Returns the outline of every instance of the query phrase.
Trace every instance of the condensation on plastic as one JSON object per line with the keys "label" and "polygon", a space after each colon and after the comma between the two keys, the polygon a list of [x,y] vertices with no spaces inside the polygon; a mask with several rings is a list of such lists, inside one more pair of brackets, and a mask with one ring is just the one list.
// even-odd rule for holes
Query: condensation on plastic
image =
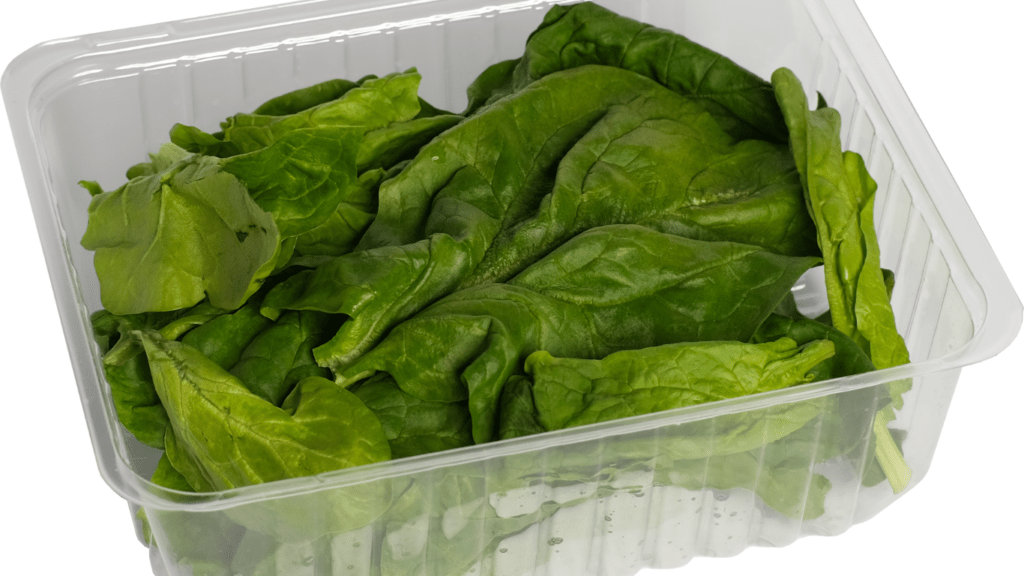
{"label": "condensation on plastic", "polygon": [[[213,494],[178,494],[147,482],[160,453],[137,442],[117,422],[87,318],[101,306],[91,254],[80,247],[90,197],[74,184],[81,179],[97,179],[107,190],[120,185],[125,169],[158,148],[175,121],[213,129],[222,118],[289,90],[332,78],[355,78],[417,67],[423,75],[422,96],[453,111],[466,105],[465,88],[487,65],[520,55],[526,38],[554,1],[421,0],[344,2],[340,0],[304,3],[55,41],[31,49],[9,65],[2,86],[101,474],[129,503],[142,540],[141,523],[134,513],[143,507],[157,545],[150,548],[155,574],[245,573],[320,576],[358,574],[630,576],[643,567],[676,568],[696,556],[730,556],[750,546],[784,546],[805,535],[836,535],[878,513],[898,498],[885,481],[867,488],[860,478],[871,462],[872,399],[885,398],[886,383],[907,378],[914,384],[894,422],[915,486],[927,472],[962,366],[992,357],[1010,344],[1021,324],[1021,305],[969,209],[853,2],[617,0],[599,2],[622,14],[674,30],[727,55],[763,77],[785,65],[843,115],[843,146],[862,154],[879,187],[874,208],[884,267],[896,272],[893,310],[914,362],[907,366],[742,399]],[[739,464],[715,452],[714,432],[736,422],[784,414],[787,409],[811,411],[812,439],[803,443],[768,440]],[[821,279],[809,275],[795,293],[802,310],[822,308]],[[855,446],[845,457],[814,463],[817,449],[843,441]],[[827,409],[852,414],[844,435],[825,425]],[[777,488],[790,500],[769,507],[758,495]],[[823,512],[807,509],[829,484]],[[274,552],[263,559],[254,550]]]}

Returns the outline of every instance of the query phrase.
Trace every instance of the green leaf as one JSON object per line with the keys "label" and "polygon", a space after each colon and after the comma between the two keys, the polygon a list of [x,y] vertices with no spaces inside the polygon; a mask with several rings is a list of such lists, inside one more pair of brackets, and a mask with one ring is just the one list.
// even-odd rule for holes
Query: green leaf
{"label": "green leaf", "polygon": [[445,402],[422,400],[403,391],[391,377],[385,375],[371,379],[357,386],[353,392],[379,418],[390,445],[393,458],[401,458],[472,445],[471,421],[467,402]]}
{"label": "green leaf", "polygon": [[[706,197],[685,197],[663,184],[680,178],[687,183],[709,163],[688,164],[660,180],[656,172],[675,162],[673,153],[695,149],[717,160],[728,155],[731,141],[698,106],[648,79],[618,68],[588,66],[551,74],[450,129],[429,143],[399,176],[381,185],[378,215],[355,251],[290,280],[268,296],[266,308],[316,310],[350,316],[335,338],[315,351],[318,362],[339,373],[372,348],[391,327],[458,287],[510,278],[577,232],[593,226],[624,221],[647,220],[661,224],[673,209],[716,200],[733,201],[746,194],[760,209],[752,210],[744,240],[772,236],[771,242],[795,220],[810,225],[793,178],[782,194],[790,200],[761,199],[759,190],[785,177],[787,157],[776,151],[774,163],[743,149],[768,169],[750,168],[754,181],[698,185],[697,193]],[[678,145],[663,158],[655,146],[636,147],[658,134],[659,125],[630,132],[646,120],[666,117],[671,112],[699,120],[699,128],[689,129],[679,122],[672,125]],[[616,166],[609,167],[606,183],[622,184],[620,194],[605,186],[581,191],[588,170],[600,163],[627,165],[629,156],[639,157],[616,182]],[[699,210],[691,209],[692,224],[716,240],[727,237],[713,215],[704,223]],[[572,201],[556,203],[552,188],[564,179],[566,184],[558,197],[586,199],[581,219],[575,221]],[[649,202],[630,192],[661,184]],[[611,145],[618,129],[634,139],[627,144]],[[570,161],[566,155],[578,149],[579,161]],[[737,189],[729,199],[722,192],[731,185]],[[536,119],[527,130],[519,129],[527,119]],[[786,220],[778,221],[763,214],[782,214]],[[637,108],[618,112],[617,105]],[[707,147],[722,154],[702,152]]]}
{"label": "green leaf", "polygon": [[403,161],[412,159],[422,147],[439,135],[462,121],[464,117],[450,114],[442,114],[417,118],[402,122],[398,122],[367,132],[359,151],[356,165],[359,173],[378,168],[388,168]]}
{"label": "green leaf", "polygon": [[390,451],[378,419],[351,393],[326,379],[313,377],[301,380],[280,408],[251,393],[243,383],[190,346],[165,339],[154,331],[135,331],[134,335],[142,341],[151,367],[155,387],[167,412],[175,441],[167,450],[171,462],[197,491],[212,488],[218,490],[316,474],[389,459]]}
{"label": "green leaf", "polygon": [[296,114],[340,98],[350,91],[360,86],[363,82],[354,82],[342,79],[334,79],[293,91],[271,99],[254,109],[253,114],[273,116],[282,116]]}
{"label": "green leaf", "polygon": [[238,362],[229,368],[229,372],[241,380],[251,392],[275,405],[280,405],[299,382],[311,376],[330,378],[330,372],[316,364],[312,354],[312,349],[326,340],[338,326],[327,314],[303,311],[286,313],[252,339],[241,353]]}
{"label": "green leaf", "polygon": [[765,320],[752,337],[751,342],[758,343],[772,342],[781,338],[789,338],[801,345],[818,340],[827,340],[833,343],[835,350],[835,355],[816,366],[811,372],[816,382],[851,375],[875,371],[874,367],[866,353],[851,339],[835,328],[807,318],[788,318],[774,313]]}
{"label": "green leaf", "polygon": [[377,206],[377,192],[381,183],[388,178],[389,173],[380,168],[362,173],[356,182],[349,185],[335,211],[323,224],[297,237],[295,249],[301,255],[339,256],[351,252],[376,216]]}
{"label": "green leaf", "polygon": [[272,214],[281,235],[285,237],[299,235],[314,229],[328,220],[338,207],[349,187],[355,183],[355,160],[362,134],[360,128],[329,126],[290,131],[268,146],[255,152],[235,156],[222,161],[222,170],[236,176],[247,188],[250,196],[260,208]]}
{"label": "green leaf", "polygon": [[540,422],[549,431],[640,415],[781,389],[812,381],[811,369],[834,354],[834,344],[823,339],[801,346],[786,337],[773,342],[749,344],[738,342],[686,342],[614,353],[600,360],[557,358],[544,351],[535,352],[526,359],[525,370],[533,379],[533,392]]}
{"label": "green leaf", "polygon": [[139,177],[152,176],[161,173],[179,162],[186,160],[190,154],[188,150],[182,148],[171,144],[165,144],[160,149],[157,154],[150,154],[150,162],[146,162],[134,165],[127,171],[126,176],[129,181]]}
{"label": "green leaf", "polygon": [[469,398],[476,443],[493,439],[502,388],[509,376],[522,371],[522,361],[538,349],[569,357],[598,358],[619,350],[696,340],[747,340],[814,259],[782,257],[747,245],[703,242],[659,233],[637,226],[610,226],[591,230],[578,236],[506,284],[487,284],[456,292],[394,328],[380,344],[339,374],[340,382],[354,382],[382,370],[392,375],[404,391],[424,400],[458,401]]}
{"label": "green leaf", "polygon": [[770,84],[721,55],[672,32],[620,16],[596,4],[585,2],[569,6],[554,5],[547,13],[541,26],[530,35],[524,55],[513,70],[511,62],[502,62],[487,70],[469,90],[471,101],[467,114],[476,113],[481,105],[492,103],[545,76],[564,70],[590,65],[616,66],[653,79],[679,94],[690,97],[708,111],[726,131],[737,139],[760,139],[780,143],[786,142],[788,133]]}
{"label": "green leaf", "polygon": [[[869,353],[875,368],[882,369],[909,363],[909,352],[897,329],[880,263],[880,252],[873,220],[873,206],[877,186],[867,172],[862,158],[856,153],[841,150],[839,113],[831,107],[810,111],[802,85],[790,70],[782,68],[773,73],[772,81],[790,133],[790,143],[804,187],[806,203],[818,230],[818,241],[824,260],[825,281],[832,326],[850,337]],[[910,390],[910,381],[900,381],[889,385],[893,405],[879,413],[875,426],[877,445],[876,455],[886,472],[896,493],[909,483],[910,472],[885,425],[895,417],[894,410],[902,406],[902,394]]]}
{"label": "green leaf", "polygon": [[511,377],[505,384],[502,393],[498,412],[499,416],[497,437],[502,440],[511,439],[545,432],[545,429],[538,419],[533,393],[531,380],[523,376],[516,375]]}
{"label": "green leaf", "polygon": [[346,127],[359,128],[363,133],[387,127],[393,123],[412,120],[421,111],[417,92],[421,77],[414,69],[403,73],[396,73],[380,78],[368,78],[357,87],[344,92],[341,97],[289,115],[273,116],[258,114],[237,114],[227,119],[222,125],[224,140],[234,143],[242,153],[260,150],[274,143],[286,134],[295,130],[314,127]]}
{"label": "green leaf", "polygon": [[133,330],[148,329],[159,329],[165,338],[173,339],[190,329],[226,313],[225,310],[213,308],[204,302],[190,309],[165,312],[118,316],[104,310],[94,313],[92,317],[94,335],[103,353],[103,369],[111,394],[118,419],[125,428],[142,443],[157,448],[163,448],[165,431],[168,425],[167,416],[153,385],[147,360],[142,347],[130,334]]}
{"label": "green leaf", "polygon": [[194,305],[207,296],[213,306],[228,309],[238,308],[256,289],[273,268],[280,242],[278,229],[271,215],[260,209],[237,178],[222,170],[218,160],[209,157],[191,156],[155,175],[137,178],[118,190],[95,196],[89,206],[89,222],[81,243],[84,248],[96,251],[94,262],[101,287],[101,298],[104,308],[118,315],[181,309]]}

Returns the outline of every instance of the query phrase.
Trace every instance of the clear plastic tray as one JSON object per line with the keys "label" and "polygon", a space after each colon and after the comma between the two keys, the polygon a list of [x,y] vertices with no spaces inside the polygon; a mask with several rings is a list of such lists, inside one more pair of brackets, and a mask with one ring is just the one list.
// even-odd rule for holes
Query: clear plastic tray
{"label": "clear plastic tray", "polygon": [[[157,546],[150,547],[155,573],[182,576],[207,573],[292,574],[574,574],[629,575],[644,567],[675,568],[695,556],[728,556],[752,545],[783,546],[806,534],[833,535],[872,517],[898,497],[885,482],[865,487],[861,473],[870,463],[870,402],[889,381],[912,378],[913,387],[893,426],[907,432],[902,446],[916,486],[928,469],[961,367],[999,353],[1013,339],[1021,323],[1021,304],[852,1],[767,3],[748,0],[727,3],[624,0],[601,3],[623,14],[674,30],[727,55],[765,78],[778,66],[787,66],[844,115],[843,145],[864,155],[879,186],[875,212],[884,266],[897,272],[893,309],[914,361],[908,366],[750,398],[226,492],[200,495],[175,494],[147,482],[159,453],[136,442],[117,422],[88,327],[88,314],[100,307],[91,254],[80,248],[88,199],[74,183],[86,177],[109,187],[119,184],[125,168],[160,146],[174,121],[210,128],[226,116],[293,88],[336,77],[357,78],[416,66],[424,75],[423,96],[450,109],[462,109],[467,85],[486,65],[521,54],[525,39],[552,1],[495,2],[438,0],[413,2],[317,2],[94,35],[29,50],[7,68],[2,86],[101,473],[116,492],[147,513]],[[811,465],[780,467],[841,438],[821,427],[817,442],[797,447],[785,442],[767,444],[747,467],[724,482],[713,432],[731,419],[769,414],[800,403],[823,421],[825,409],[862,412],[853,457]],[[784,513],[765,505],[759,495],[777,481],[797,496]],[[802,518],[823,477],[831,484],[822,514]],[[820,305],[820,294],[807,285],[805,306]]]}

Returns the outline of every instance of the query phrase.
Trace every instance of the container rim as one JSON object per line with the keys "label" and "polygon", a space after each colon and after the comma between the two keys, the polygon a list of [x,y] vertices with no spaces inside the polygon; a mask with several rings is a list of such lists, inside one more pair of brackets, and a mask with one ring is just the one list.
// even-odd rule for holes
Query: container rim
{"label": "container rim", "polygon": [[[802,0],[812,18],[838,38],[848,51],[844,65],[855,71],[875,97],[888,124],[881,130],[904,146],[911,167],[926,164],[942,168],[917,174],[925,190],[942,191],[941,197],[932,196],[936,217],[948,228],[949,240],[942,248],[959,257],[949,264],[978,285],[981,313],[974,320],[975,335],[961,347],[936,358],[878,371],[762,394],[483,445],[474,446],[232,490],[197,494],[164,489],[137,475],[118,454],[117,422],[108,403],[89,401],[84,393],[87,386],[103,381],[97,361],[98,349],[87,335],[87,312],[78,292],[76,273],[55,255],[66,252],[60,241],[62,230],[45,177],[47,164],[29,111],[40,83],[61,66],[104,49],[120,52],[199,39],[406,6],[427,5],[450,0],[359,0],[307,0],[169,23],[151,25],[49,41],[29,49],[13,60],[4,72],[0,84],[47,263],[101,476],[118,495],[133,503],[164,510],[215,511],[251,503],[381,480],[386,478],[537,450],[556,444],[570,444],[831,395],[961,367],[991,358],[1007,347],[1018,333],[1022,320],[1022,306],[1001,265],[854,1],[850,0]],[[510,6],[534,6],[573,3],[579,0],[526,0],[479,8],[490,10]],[[969,261],[959,254],[960,240],[973,246]],[[242,19],[259,13],[258,26],[239,27]],[[85,345],[71,346],[85,339]]]}

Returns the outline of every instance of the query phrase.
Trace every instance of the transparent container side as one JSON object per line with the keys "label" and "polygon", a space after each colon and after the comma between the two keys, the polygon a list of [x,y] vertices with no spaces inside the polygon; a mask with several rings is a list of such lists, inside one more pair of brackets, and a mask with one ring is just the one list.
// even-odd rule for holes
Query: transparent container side
{"label": "transparent container side", "polygon": [[[47,47],[5,74],[4,90],[98,459],[107,482],[131,503],[140,539],[150,544],[155,574],[257,574],[592,575],[627,576],[644,567],[674,568],[697,556],[732,556],[751,546],[784,546],[805,535],[836,535],[873,516],[898,498],[875,465],[872,429],[877,411],[893,401],[889,383],[878,377],[854,379],[814,391],[607,426],[464,450],[395,466],[311,480],[292,491],[263,487],[185,505],[154,491],[147,481],[161,452],[140,444],[117,423],[88,326],[88,314],[101,308],[91,254],[79,246],[90,196],[74,184],[88,178],[111,190],[123,182],[125,169],[165,143],[169,126],[179,122],[214,131],[225,117],[287,91],[332,78],[356,78],[416,67],[424,76],[420,94],[434,105],[460,111],[466,103],[465,87],[489,65],[519,56],[528,35],[555,2],[535,0],[490,4],[473,0],[437,0],[389,6],[382,2],[322,2],[126,31]],[[763,77],[785,65],[843,115],[843,146],[861,154],[878,185],[874,214],[884,266],[896,275],[892,307],[915,364],[891,377],[912,382],[889,427],[912,472],[910,487],[921,481],[931,461],[962,365],[997,352],[1019,328],[1020,305],[971,218],[951,178],[935,179],[937,156],[920,127],[906,120],[907,102],[888,76],[864,68],[886,66],[852,2],[677,2],[673,0],[613,0],[600,2],[619,13],[674,30],[727,55]],[[796,297],[808,309],[822,306],[821,281],[809,274]],[[46,61],[33,78],[24,67]],[[997,304],[1006,318],[992,319]]]}

